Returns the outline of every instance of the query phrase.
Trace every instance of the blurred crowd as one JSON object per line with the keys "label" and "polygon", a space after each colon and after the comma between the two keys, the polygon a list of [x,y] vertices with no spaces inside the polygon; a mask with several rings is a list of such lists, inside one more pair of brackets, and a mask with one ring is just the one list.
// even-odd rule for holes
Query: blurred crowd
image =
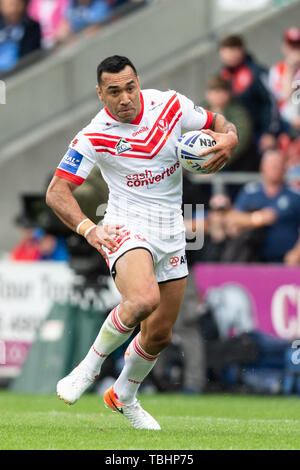
{"label": "blurred crowd", "polygon": [[[228,184],[220,194],[214,194],[208,184],[198,184],[192,181],[189,174],[185,173],[184,188],[184,203],[192,204],[197,201],[205,204],[205,216],[203,222],[199,227],[204,227],[205,237],[204,247],[200,250],[189,254],[190,262],[198,261],[207,262],[264,262],[283,263],[290,266],[300,264],[300,53],[300,28],[292,27],[284,32],[282,40],[282,60],[272,66],[269,70],[257,62],[253,55],[248,52],[242,36],[228,36],[221,40],[219,46],[219,54],[221,65],[219,72],[209,80],[203,106],[212,111],[221,113],[238,127],[239,135],[239,144],[226,167],[220,172],[260,172],[261,178],[259,182],[250,182],[246,185]],[[191,236],[196,230],[196,222],[203,216],[195,214],[194,219],[185,221],[187,231]]]}
{"label": "blurred crowd", "polygon": [[[204,212],[194,210],[193,218],[185,221],[187,236],[189,242],[197,236],[197,231],[204,231],[204,244],[201,250],[188,250],[187,255],[190,271],[181,313],[174,329],[175,337],[183,354],[183,366],[182,391],[189,393],[200,393],[208,387],[217,385],[227,389],[229,383],[241,386],[246,390],[267,393],[277,393],[283,389],[285,360],[288,343],[255,330],[253,325],[241,325],[240,319],[247,303],[240,304],[234,322],[231,318],[237,296],[236,292],[227,304],[217,298],[211,299],[196,287],[193,267],[195,263],[280,263],[286,266],[300,266],[300,28],[292,27],[283,32],[281,52],[283,58],[269,69],[261,65],[248,50],[242,37],[230,35],[221,40],[219,46],[220,69],[208,82],[203,106],[212,111],[221,113],[238,127],[239,144],[225,168],[219,173],[238,172],[249,173],[249,182],[245,184],[224,184],[222,190],[212,190],[213,185],[202,184],[206,176],[199,175],[197,183],[189,172],[184,175],[183,204],[204,203]],[[223,321],[235,327],[235,333],[233,337],[228,333],[222,335]],[[225,378],[231,367],[239,372],[235,378]],[[254,181],[250,172],[258,172],[260,177]],[[167,359],[165,353],[161,360]],[[161,370],[165,370],[163,362]]]}
{"label": "blurred crowd", "polygon": [[[190,173],[184,173],[183,204],[203,203],[205,207],[204,217],[194,212],[193,220],[185,220],[187,235],[190,239],[195,234],[198,226],[205,233],[203,249],[187,253],[190,266],[195,262],[258,262],[281,263],[291,266],[300,265],[300,238],[299,234],[300,220],[300,28],[292,27],[284,32],[282,40],[282,59],[268,70],[256,61],[247,49],[242,36],[228,36],[221,40],[219,45],[220,69],[208,82],[204,100],[201,105],[214,112],[221,113],[238,127],[239,144],[227,165],[220,172],[260,172],[261,180],[245,184],[227,184],[221,193],[215,195],[211,185],[201,183],[205,177],[200,175],[200,184],[192,180]],[[3,28],[14,37],[21,38],[19,52],[28,51],[30,45],[50,47],[71,36],[82,29],[87,32],[97,27],[108,18],[113,7],[120,4],[119,0],[13,0],[0,0]],[[13,259],[50,259],[50,254],[43,253],[43,246],[52,247],[53,259],[67,260],[67,253],[63,254],[60,240],[50,242],[47,236],[43,245],[44,237],[31,226],[21,229],[21,242],[12,252]],[[17,35],[18,27],[9,27],[8,23],[17,24],[23,22],[23,35]],[[42,21],[44,12],[48,20],[53,19],[53,27]],[[1,39],[0,35],[0,58],[12,56],[6,51],[1,56]],[[31,18],[39,19],[39,24]],[[43,31],[41,40],[39,33]]]}
{"label": "blurred crowd", "polygon": [[9,72],[15,68],[21,60],[35,52],[54,49],[77,39],[83,35],[90,35],[97,31],[106,24],[119,19],[126,11],[126,6],[151,3],[151,0],[0,0],[0,74]]}

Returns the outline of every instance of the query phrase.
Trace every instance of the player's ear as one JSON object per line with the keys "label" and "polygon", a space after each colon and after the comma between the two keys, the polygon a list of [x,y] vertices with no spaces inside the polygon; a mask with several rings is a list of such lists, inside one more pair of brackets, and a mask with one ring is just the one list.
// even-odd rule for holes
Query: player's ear
{"label": "player's ear", "polygon": [[141,85],[139,76],[137,76],[137,82],[140,89],[141,89]]}
{"label": "player's ear", "polygon": [[99,85],[96,85],[96,90],[99,98],[101,102],[104,102],[102,93],[101,88]]}

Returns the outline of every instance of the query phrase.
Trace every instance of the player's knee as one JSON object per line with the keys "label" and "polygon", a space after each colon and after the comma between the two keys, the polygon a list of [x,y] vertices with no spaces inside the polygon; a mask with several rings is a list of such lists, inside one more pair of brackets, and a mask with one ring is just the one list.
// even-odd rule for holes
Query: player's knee
{"label": "player's knee", "polygon": [[135,321],[139,322],[143,320],[149,316],[159,305],[160,301],[160,298],[159,293],[154,292],[149,294],[147,294],[134,299],[134,304],[133,313]]}

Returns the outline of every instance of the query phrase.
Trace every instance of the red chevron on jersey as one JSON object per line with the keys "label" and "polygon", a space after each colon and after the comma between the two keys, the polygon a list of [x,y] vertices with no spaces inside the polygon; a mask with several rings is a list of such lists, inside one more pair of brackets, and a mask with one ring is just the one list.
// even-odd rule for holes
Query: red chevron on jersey
{"label": "red chevron on jersey", "polygon": [[[153,150],[151,155],[142,155],[136,154],[130,153],[132,154],[123,153],[117,156],[123,157],[138,158],[143,159],[147,159],[149,160],[154,158],[159,152],[162,148],[163,146],[166,142],[173,129],[183,114],[180,112],[173,123],[168,132],[160,143],[159,147],[155,149],[154,153],[153,154]],[[116,156],[118,154],[117,153],[113,151],[106,148],[101,148],[103,149],[95,149],[97,153],[98,152],[106,152],[111,154],[112,155]]]}
{"label": "red chevron on jersey", "polygon": [[[180,107],[180,103],[175,92],[165,106],[152,128],[148,134],[144,139],[134,139],[126,138],[127,141],[131,143],[139,142],[142,146],[142,144],[148,145],[147,144],[155,131],[160,120],[164,118],[166,113],[170,110],[176,102],[177,111]],[[119,141],[121,138],[120,136],[112,135],[105,133],[106,134],[100,133],[86,133],[85,136],[92,136],[103,137],[107,140]],[[102,139],[89,139],[93,145],[101,145]]]}
{"label": "red chevron on jersey", "polygon": [[[165,132],[159,124],[161,122],[162,118],[169,128],[172,126],[172,120],[178,113],[181,110],[179,101],[175,94],[168,103],[161,114],[156,121],[147,137],[143,140],[126,138],[126,142],[130,143],[131,150],[130,154],[124,152],[121,156],[125,156],[141,158],[147,158],[138,154],[138,153],[146,153],[148,158],[154,158],[151,154],[165,136]],[[89,139],[97,152],[107,152],[117,156],[117,152],[115,152],[116,144],[121,140],[122,136],[112,136],[105,134],[101,135],[105,138],[98,139],[92,138]],[[139,152],[136,154],[133,152]]]}
{"label": "red chevron on jersey", "polygon": [[[167,111],[163,119],[165,126],[167,125],[166,130],[168,127],[168,132],[166,133],[159,124],[163,118],[158,118],[150,133],[154,135],[153,136],[150,141],[148,136],[147,142],[143,143],[137,139],[126,139],[126,142],[130,142],[131,149],[129,154],[125,152],[119,155],[116,151],[116,141],[107,140],[107,134],[105,139],[89,139],[95,148],[96,152],[107,152],[115,156],[137,158],[152,159],[159,152],[178,121],[182,115],[179,101],[177,98]],[[115,137],[118,141],[121,140],[120,135]],[[133,143],[138,142],[140,143]]]}

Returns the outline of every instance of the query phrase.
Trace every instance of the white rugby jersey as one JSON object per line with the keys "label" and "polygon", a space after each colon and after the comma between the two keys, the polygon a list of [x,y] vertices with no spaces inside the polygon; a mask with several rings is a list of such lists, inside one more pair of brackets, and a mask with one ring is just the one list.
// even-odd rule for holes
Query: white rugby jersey
{"label": "white rugby jersey", "polygon": [[184,231],[181,207],[182,201],[182,169],[175,152],[175,145],[183,130],[197,130],[209,128],[214,115],[209,111],[197,106],[189,99],[174,91],[161,92],[153,89],[141,91],[141,111],[132,123],[122,123],[115,119],[106,108],[102,109],[88,125],[77,134],[59,165],[55,175],[81,185],[88,176],[94,165],[98,166],[109,189],[109,199],[103,223],[115,224],[122,223],[134,227],[138,225],[144,230],[148,228],[155,232],[179,234]]}

